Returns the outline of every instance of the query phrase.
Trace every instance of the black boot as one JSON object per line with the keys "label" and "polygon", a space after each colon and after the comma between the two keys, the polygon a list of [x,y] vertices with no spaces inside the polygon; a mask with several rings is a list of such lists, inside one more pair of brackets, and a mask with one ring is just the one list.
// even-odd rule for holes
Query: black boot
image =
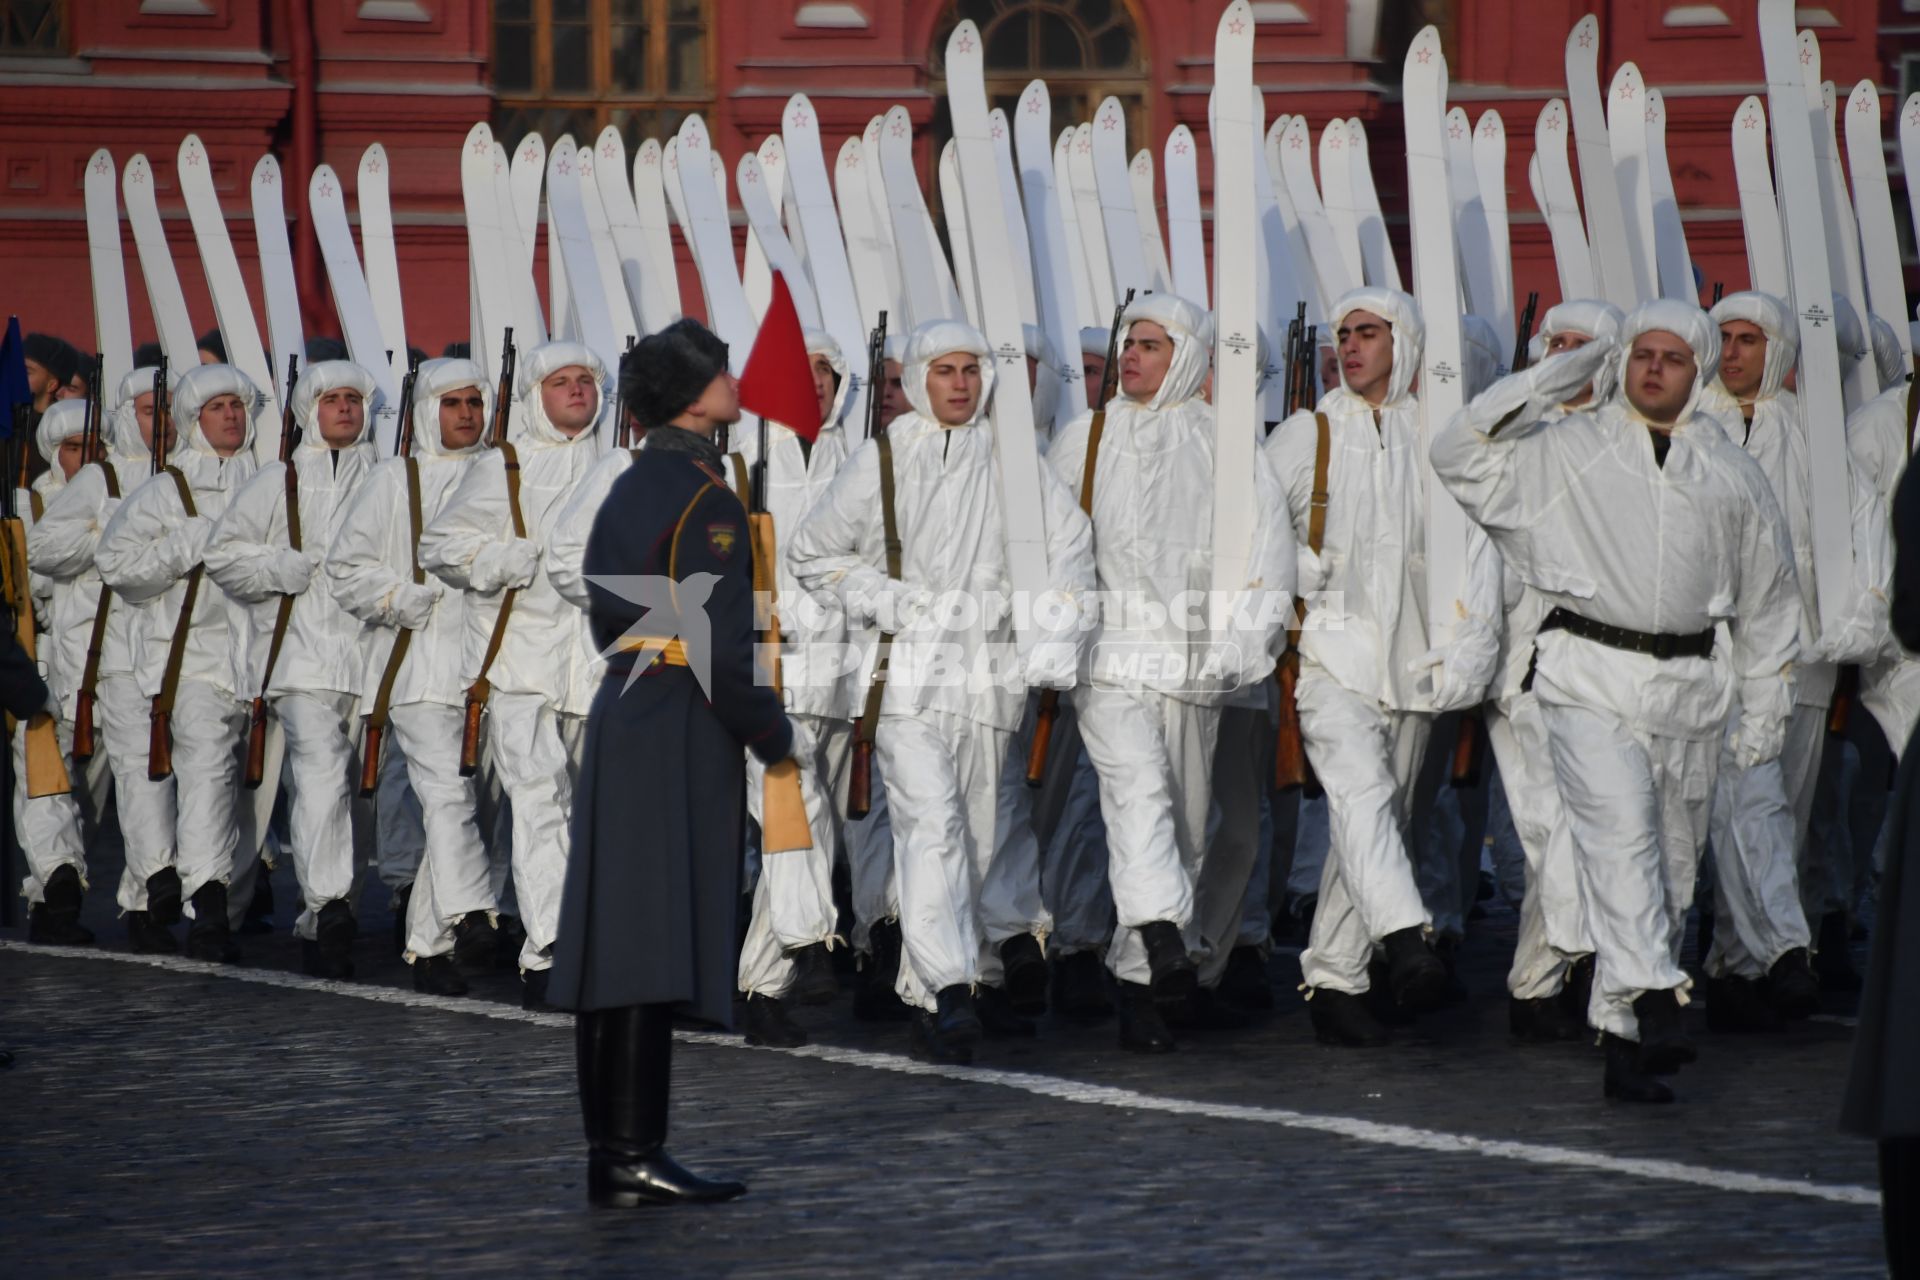
{"label": "black boot", "polygon": [[468,994],[470,989],[451,956],[441,955],[416,957],[412,965],[414,989],[419,992],[448,996],[460,996]]}
{"label": "black boot", "polygon": [[1582,1039],[1586,1030],[1584,1020],[1576,1020],[1567,1013],[1559,995],[1530,999],[1510,998],[1509,1005],[1510,1032],[1514,1040],[1525,1043],[1555,1043]]}
{"label": "black boot", "polygon": [[1231,949],[1217,992],[1221,1001],[1234,1008],[1254,1012],[1272,1010],[1275,1004],[1267,960],[1257,946],[1243,945]]}
{"label": "black boot", "polygon": [[1322,1044],[1341,1047],[1367,1048],[1385,1046],[1389,1041],[1388,1029],[1372,1014],[1364,997],[1331,988],[1316,988],[1310,994],[1307,1006],[1316,1037]]}
{"label": "black boot", "polygon": [[747,1044],[771,1047],[788,1048],[805,1045],[808,1041],[807,1033],[790,1017],[782,998],[751,992],[746,998],[743,1025],[744,1038]]}
{"label": "black boot", "polygon": [[518,917],[510,914],[499,913],[496,920],[495,965],[496,972],[515,974],[519,973],[519,957],[526,941],[526,931]]}
{"label": "black boot", "polygon": [[1784,1030],[1786,1023],[1782,1015],[1764,998],[1760,981],[1742,977],[1728,976],[1705,979],[1706,1021],[1709,1030],[1718,1033],[1772,1033]]}
{"label": "black boot", "polygon": [[463,976],[482,976],[494,971],[498,957],[499,934],[486,910],[466,912],[453,926],[453,945],[451,961]]}
{"label": "black boot", "polygon": [[394,890],[392,933],[392,945],[396,956],[404,957],[407,949],[407,918],[414,885],[410,882]]}
{"label": "black boot", "polygon": [[1168,921],[1156,921],[1140,926],[1138,931],[1147,952],[1151,976],[1150,983],[1154,999],[1170,1004],[1185,1000],[1197,986],[1197,968],[1189,954],[1178,926]]}
{"label": "black boot", "polygon": [[155,924],[169,927],[182,919],[183,886],[176,870],[170,866],[158,870],[148,878],[146,886],[148,903],[147,913]]}
{"label": "black boot", "polygon": [[1210,1032],[1244,1030],[1253,1023],[1251,1016],[1219,999],[1215,990],[1204,987],[1199,987],[1184,1001],[1166,1011],[1166,1022],[1174,1030]]}
{"label": "black boot", "polygon": [[1033,1038],[1037,1032],[1036,1022],[1023,1016],[1015,1009],[1005,989],[983,984],[976,988],[974,1006],[985,1035],[990,1038]]}
{"label": "black boot", "polygon": [[1411,1013],[1429,1012],[1443,1006],[1449,1000],[1449,975],[1445,964],[1428,943],[1420,927],[1412,926],[1389,934],[1380,941],[1388,969],[1388,984],[1395,1003]]}
{"label": "black boot", "polygon": [[210,881],[196,890],[192,897],[195,916],[188,929],[185,950],[189,958],[228,964],[240,961],[240,951],[232,937],[229,919],[226,885],[218,881]]}
{"label": "black boot", "polygon": [[45,945],[90,945],[96,940],[93,932],[78,923],[84,895],[77,868],[66,863],[54,871],[43,886],[43,901],[33,905],[29,913],[28,942]]}
{"label": "black boot", "polygon": [[1672,1103],[1675,1096],[1670,1088],[1643,1068],[1644,1047],[1607,1032],[1603,1037],[1605,1053],[1604,1096],[1618,1101],[1645,1103]]}
{"label": "black boot", "polygon": [[1161,1013],[1159,1001],[1151,986],[1123,981],[1118,982],[1119,992],[1118,1010],[1119,1018],[1118,1036],[1120,1047],[1137,1052],[1158,1054],[1172,1052],[1177,1044]]}
{"label": "black boot", "polygon": [[931,1012],[921,1009],[914,1010],[911,1028],[910,1045],[913,1056],[935,1062],[965,1065],[972,1062],[974,1047],[983,1034],[982,1025],[974,1009],[970,991],[965,984],[954,984],[937,993],[937,1008]]}
{"label": "black boot", "polygon": [[263,861],[255,878],[253,891],[239,929],[240,933],[246,935],[272,934],[275,905],[271,881],[271,869]]}
{"label": "black boot", "polygon": [[796,1004],[817,1006],[831,1003],[839,993],[839,983],[826,942],[819,942],[794,949],[787,953],[796,970],[788,998]]}
{"label": "black boot", "polygon": [[1641,1071],[1654,1076],[1673,1074],[1680,1066],[1697,1060],[1696,1048],[1686,1033],[1676,992],[1669,989],[1646,991],[1632,1003],[1639,1026],[1639,1066]]}
{"label": "black boot", "polygon": [[332,980],[346,980],[353,977],[354,971],[351,954],[351,946],[357,934],[357,925],[349,902],[343,898],[325,903],[317,915],[315,926],[316,938],[303,943],[303,962],[307,975]]}
{"label": "black boot", "polygon": [[896,920],[874,922],[869,928],[869,953],[855,989],[853,1008],[856,1019],[874,1022],[901,1022],[914,1016],[895,991],[902,946],[900,926]]}
{"label": "black boot", "polygon": [[1023,933],[1006,938],[998,948],[1004,972],[1004,990],[1011,1012],[1026,1018],[1038,1018],[1047,1011],[1048,967],[1040,942],[1031,934]]}
{"label": "black boot", "polygon": [[148,911],[130,911],[125,915],[131,950],[137,954],[176,954],[180,949],[178,941],[169,928],[155,921]]}
{"label": "black boot", "polygon": [[1578,957],[1570,964],[1560,996],[1563,1009],[1569,1017],[1577,1021],[1584,1031],[1589,1026],[1588,1015],[1596,965],[1595,959],[1591,954]]}
{"label": "black boot", "polygon": [[1098,951],[1086,950],[1061,955],[1056,953],[1052,959],[1051,1006],[1056,1015],[1070,1020],[1088,1022],[1101,1020],[1113,1014],[1113,1005],[1108,993],[1105,972]]}
{"label": "black boot", "polygon": [[547,993],[550,974],[550,969],[530,970],[522,971],[522,1007],[524,1011],[556,1011],[547,999]]}
{"label": "black boot", "polygon": [[633,1006],[580,1014],[576,1022],[576,1047],[584,1118],[590,1150],[588,1185],[590,1203],[597,1207],[631,1208],[645,1205],[713,1202],[733,1199],[747,1190],[742,1183],[704,1179],[690,1173],[665,1153],[671,1064],[671,1014],[668,1005]]}
{"label": "black boot", "polygon": [[1861,977],[1853,965],[1850,952],[1848,923],[1844,910],[1823,915],[1820,920],[1814,964],[1821,991],[1849,993],[1861,991],[1863,985]]}
{"label": "black boot", "polygon": [[1763,994],[1768,1004],[1781,1016],[1788,1019],[1805,1019],[1819,1010],[1820,991],[1827,985],[1821,980],[1816,978],[1805,948],[1794,948],[1778,958],[1771,967],[1765,980]]}

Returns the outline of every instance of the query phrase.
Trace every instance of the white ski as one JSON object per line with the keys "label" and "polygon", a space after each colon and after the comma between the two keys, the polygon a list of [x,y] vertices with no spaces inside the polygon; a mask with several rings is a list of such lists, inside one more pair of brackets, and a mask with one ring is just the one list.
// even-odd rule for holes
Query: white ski
{"label": "white ski", "polygon": [[707,295],[710,326],[729,347],[729,364],[735,374],[742,372],[756,330],[742,289],[733,251],[732,235],[723,195],[713,179],[712,150],[704,122],[699,115],[689,115],[682,123],[677,139],[679,189],[686,209],[688,237]]}
{"label": "white ski", "polygon": [[1659,296],[1655,251],[1655,236],[1652,190],[1647,170],[1646,85],[1635,63],[1627,62],[1616,71],[1608,94],[1608,137],[1636,290],[1643,300]]}
{"label": "white ski", "polygon": [[679,138],[675,136],[664,143],[662,149],[662,170],[663,194],[672,213],[674,225],[680,228],[682,238],[695,265],[695,274],[701,289],[702,305],[709,319],[709,325],[717,331],[717,323],[712,318],[714,314],[713,302],[694,242],[694,232],[686,206],[680,175]]}
{"label": "white ski", "polygon": [[[1403,67],[1403,106],[1408,152],[1408,182],[1416,296],[1427,328],[1418,394],[1424,441],[1430,441],[1463,405],[1462,360],[1454,244],[1448,215],[1451,205],[1445,135],[1447,68],[1436,27],[1426,27],[1413,39]],[[1427,617],[1429,645],[1440,648],[1452,636],[1465,584],[1468,522],[1464,512],[1432,473],[1422,448],[1425,475],[1428,582]]]}
{"label": "white ski", "polygon": [[1073,269],[1077,250],[1062,219],[1060,194],[1056,186],[1050,138],[1050,107],[1044,82],[1036,79],[1027,85],[1017,105],[1014,125],[1029,246],[1033,256],[1036,301],[1041,324],[1055,348],[1064,385],[1054,427],[1064,426],[1085,403],[1079,333],[1083,323]]}
{"label": "white ski", "polygon": [[1071,158],[1075,144],[1075,128],[1069,127],[1059,132],[1052,149],[1053,185],[1067,242],[1069,269],[1074,285],[1075,308],[1082,327],[1104,327],[1111,321],[1112,307],[1102,314],[1094,284],[1095,277],[1089,265],[1085,236],[1081,233],[1078,200],[1073,183]]}
{"label": "white ski", "polygon": [[[998,172],[985,87],[982,43],[973,21],[964,19],[950,35],[946,48],[949,100],[958,162],[963,174],[967,221],[977,262],[994,265],[977,279],[983,325],[999,373],[991,406],[999,503],[1011,584],[1015,592],[1036,601],[1049,589],[1048,563],[1036,434],[1028,385],[1025,346],[1015,292],[1001,266],[1011,253],[1005,206],[998,191]],[[1023,610],[1015,610],[1016,641],[1024,646],[1031,638],[1022,625]]]}
{"label": "white ski", "polygon": [[103,148],[89,158],[84,185],[97,351],[103,355],[106,386],[114,390],[133,367],[131,329],[115,178],[115,167],[111,154]]}
{"label": "white ski", "polygon": [[1318,144],[1320,172],[1320,193],[1326,216],[1340,255],[1345,277],[1354,287],[1366,280],[1360,244],[1359,219],[1350,167],[1351,154],[1347,121],[1334,118],[1322,130]]}
{"label": "white ski", "polygon": [[1816,91],[1810,100],[1801,67],[1801,46],[1794,33],[1794,0],[1759,0],[1759,29],[1768,87],[1771,130],[1776,169],[1783,177],[1777,185],[1800,343],[1796,397],[1808,446],[1816,587],[1822,628],[1837,629],[1852,606],[1852,548],[1849,500],[1849,468],[1840,369],[1830,300],[1833,296],[1821,195],[1823,167],[1817,158],[1815,118],[1821,109]]}
{"label": "white ski", "polygon": [[1787,272],[1787,255],[1769,157],[1766,110],[1758,98],[1751,95],[1742,101],[1734,116],[1732,126],[1732,147],[1737,188],[1740,200],[1751,287],[1793,304],[1793,296]]}
{"label": "white ski", "polygon": [[[1254,159],[1256,199],[1270,262],[1285,262],[1289,281],[1289,290],[1308,302],[1308,320],[1319,324],[1334,299],[1326,296],[1313,267],[1313,255],[1281,168],[1281,145],[1292,116],[1277,117],[1263,135],[1264,145],[1256,148]],[[1262,298],[1261,310],[1271,346],[1294,315],[1294,302]],[[1264,97],[1258,96],[1255,105],[1256,121],[1263,121]],[[1279,389],[1270,386],[1267,393],[1270,403],[1279,397]],[[1278,336],[1270,330],[1276,320],[1282,325]]]}
{"label": "white ski", "polygon": [[1142,235],[1132,196],[1124,112],[1116,97],[1104,98],[1088,131],[1093,144],[1092,167],[1102,215],[1102,226],[1112,270],[1116,299],[1130,289],[1143,293],[1152,287],[1142,249]]}
{"label": "white ski", "polygon": [[972,242],[967,223],[963,187],[955,145],[950,139],[943,149],[936,169],[948,240],[955,267],[956,278],[967,322],[977,328],[982,328],[981,306]]}
{"label": "white ski", "polygon": [[1094,164],[1092,126],[1082,123],[1072,129],[1072,142],[1067,154],[1074,207],[1086,258],[1088,278],[1098,313],[1109,317],[1125,286],[1117,286],[1108,242],[1109,237]]}
{"label": "white ski", "polygon": [[844,141],[835,168],[835,188],[845,236],[848,259],[858,298],[862,325],[869,331],[877,324],[880,311],[888,311],[890,326],[905,322],[898,309],[888,278],[889,267],[897,274],[897,268],[887,260],[891,248],[881,243],[875,231],[871,199],[867,187],[864,150],[856,137]]}
{"label": "white ski", "polygon": [[275,158],[268,152],[256,163],[250,183],[255,232],[269,332],[269,357],[274,370],[285,371],[290,355],[304,359],[305,343],[299,304],[295,268],[289,245],[282,193],[283,175]]}
{"label": "white ski", "polygon": [[1142,252],[1145,259],[1150,288],[1155,291],[1164,291],[1170,286],[1171,274],[1160,224],[1160,211],[1155,189],[1155,167],[1151,151],[1143,148],[1135,154],[1129,171],[1134,207],[1140,229]]}
{"label": "white ski", "polygon": [[530,133],[523,137],[513,151],[510,160],[509,183],[512,193],[511,222],[501,221],[501,227],[517,228],[518,243],[502,247],[517,250],[522,268],[532,280],[536,256],[540,220],[541,196],[547,164],[546,144],[540,134]]}
{"label": "white ski", "polygon": [[1472,154],[1490,246],[1496,313],[1488,318],[1502,342],[1500,365],[1503,375],[1508,369],[1517,339],[1517,331],[1506,186],[1507,164],[1507,139],[1503,121],[1496,109],[1484,112],[1474,127]]}
{"label": "white ski", "polygon": [[136,154],[128,163],[122,175],[124,197],[159,342],[175,378],[199,364],[196,335],[191,322],[154,197],[154,172],[144,154]]}
{"label": "white ski", "polygon": [[[604,307],[612,327],[613,361],[608,367],[613,370],[630,339],[637,340],[640,333],[636,315],[627,295],[621,256],[612,235],[611,223],[601,196],[595,151],[590,147],[576,147],[575,162],[579,191],[579,202],[584,215],[594,260],[597,266]],[[615,189],[624,192],[626,177],[623,155],[613,168]]]}
{"label": "white ski", "polygon": [[820,312],[820,325],[839,345],[854,382],[849,392],[845,422],[863,423],[871,372],[868,366],[867,337],[870,326],[863,323],[856,285],[825,165],[817,114],[806,95],[795,95],[788,100],[783,118],[783,141],[788,168],[789,228],[797,226],[807,245],[807,262]]}
{"label": "white ski", "polygon": [[1191,132],[1185,124],[1179,124],[1169,134],[1164,153],[1169,247],[1171,251],[1172,288],[1177,295],[1204,309],[1209,308],[1211,293],[1206,260],[1204,233],[1197,181],[1197,149]]}
{"label": "white ski", "polygon": [[[493,143],[493,187],[500,243],[508,246],[502,270],[507,282],[507,295],[514,318],[516,347],[522,351],[529,351],[547,342],[547,329],[530,261],[524,267],[517,265],[520,255],[512,246],[532,241],[526,238],[537,235],[537,227],[520,228],[512,183],[511,162],[500,142],[496,138]],[[537,198],[530,216],[537,219]],[[544,144],[538,154],[545,156]]]}
{"label": "white ski", "polygon": [[270,367],[259,334],[257,320],[233,251],[224,213],[213,185],[211,159],[197,136],[189,133],[180,144],[176,170],[189,215],[229,363],[254,382],[260,393],[253,408],[257,428],[254,439],[255,454],[263,459],[272,457],[276,441],[261,438],[274,434],[264,428],[278,423],[283,392],[279,384],[281,372]]}
{"label": "white ski", "polygon": [[1587,235],[1598,295],[1627,311],[1641,301],[1617,185],[1598,79],[1599,20],[1590,14],[1580,19],[1569,33],[1565,48],[1565,67],[1579,169]]}
{"label": "white ski", "polygon": [[883,249],[882,261],[891,298],[890,315],[892,328],[904,332],[911,327],[910,310],[904,274],[901,267],[898,248],[893,233],[881,155],[881,139],[886,116],[874,116],[860,139],[862,163],[875,237]]}
{"label": "white ski", "polygon": [[[756,324],[763,321],[772,296],[771,267],[750,216],[748,222],[741,275],[743,289]],[[777,211],[784,177],[784,166],[778,166],[771,175],[763,175],[758,169],[760,154],[756,151],[742,157],[738,164],[743,167],[749,158],[756,162],[754,185],[770,181],[773,185],[771,199]],[[737,175],[738,185],[742,188],[744,209],[744,188],[748,185],[744,177]]]}
{"label": "white ski", "polygon": [[[368,410],[373,419],[370,436],[380,457],[392,456],[396,452],[399,402],[398,386],[386,357],[386,349],[349,226],[344,193],[340,180],[328,164],[317,166],[309,183],[309,207],[342,333],[352,359],[374,377],[379,394],[378,402]],[[273,457],[277,440],[273,432],[256,433],[256,446],[262,433],[270,437],[265,454]],[[491,146],[485,163],[491,167]]]}
{"label": "white ski", "polygon": [[1652,191],[1657,272],[1661,296],[1698,305],[1699,292],[1672,181],[1666,146],[1666,114],[1663,95],[1658,89],[1649,89],[1646,119],[1648,175]]}
{"label": "white ski", "polygon": [[1444,133],[1457,260],[1463,291],[1464,309],[1494,324],[1500,307],[1494,280],[1490,239],[1475,171],[1472,147],[1472,125],[1463,108],[1455,107],[1445,113]]}
{"label": "white ski", "polygon": [[593,174],[617,259],[623,296],[634,323],[636,335],[654,331],[647,325],[645,312],[647,308],[645,278],[649,270],[645,240],[641,228],[623,140],[617,127],[607,126],[596,141]]}
{"label": "white ski", "polygon": [[[544,235],[549,290],[548,295],[551,334],[555,340],[583,341],[584,337],[577,308],[574,302],[559,240],[559,228],[552,209],[554,196],[549,187],[546,193]],[[551,172],[551,153],[548,151],[548,171]]]}
{"label": "white ski", "polygon": [[1899,341],[1905,367],[1911,368],[1913,355],[1910,330],[1905,322],[1909,313],[1881,134],[1879,94],[1872,81],[1863,79],[1852,89],[1846,112],[1846,145],[1865,265],[1864,271],[1872,312],[1889,321]]}
{"label": "white ski", "polygon": [[472,357],[494,381],[502,368],[504,330],[517,324],[505,277],[496,264],[513,262],[519,255],[518,232],[512,245],[503,238],[495,185],[494,143],[489,126],[483,122],[473,126],[463,143],[461,181],[471,260],[475,269],[473,281],[479,294],[480,330],[470,335]]}
{"label": "white ski", "polygon": [[1019,185],[1013,160],[1011,126],[1003,110],[996,108],[989,115],[991,136],[995,146],[997,171],[1007,222],[1012,259],[1011,263],[1023,324],[1039,325],[1040,318],[1033,271],[1033,259]]}
{"label": "white ski", "polygon": [[634,204],[645,251],[641,273],[641,295],[638,302],[642,324],[648,332],[657,332],[677,320],[683,312],[677,266],[673,253],[663,181],[662,148],[657,139],[647,138],[634,157],[632,175]]}
{"label": "white ski", "polygon": [[931,233],[918,178],[913,166],[911,121],[905,108],[896,106],[887,112],[879,141],[885,194],[912,326],[935,320],[962,317],[964,313],[949,274],[944,284],[941,277],[947,271],[945,258]]}
{"label": "white ski", "polygon": [[1271,320],[1259,314],[1257,283],[1243,267],[1256,258],[1258,242],[1256,170],[1263,170],[1259,96],[1253,82],[1254,19],[1249,0],[1232,0],[1216,28],[1211,128],[1215,157],[1213,202],[1215,240],[1214,465],[1211,585],[1214,592],[1237,593],[1248,587],[1256,515],[1255,456],[1263,415],[1258,403],[1260,325]]}
{"label": "white ski", "polygon": [[[1899,142],[1903,171],[1907,175],[1920,174],[1920,91],[1908,96],[1902,107],[1899,128]],[[1916,242],[1920,242],[1920,192],[1910,180],[1907,191],[1909,217]],[[1890,322],[1898,324],[1902,317],[1890,317]]]}
{"label": "white ski", "polygon": [[362,255],[369,289],[397,385],[404,377],[408,362],[408,346],[393,224],[390,210],[388,161],[383,146],[377,141],[369,145],[361,158],[355,195],[360,217]]}
{"label": "white ski", "polygon": [[779,220],[773,193],[769,189],[774,180],[756,153],[741,156],[736,167],[736,177],[741,206],[763,254],[765,267],[769,272],[777,270],[784,275],[802,328],[822,329],[821,314],[813,287]]}
{"label": "white ski", "polygon": [[1270,132],[1269,147],[1277,143],[1279,177],[1283,179],[1307,243],[1308,257],[1324,300],[1329,304],[1353,288],[1357,282],[1347,275],[1344,262],[1314,181],[1310,133],[1305,116],[1294,116],[1287,120],[1276,140]]}
{"label": "white ski", "polygon": [[[584,201],[585,192],[578,169],[580,157],[571,135],[563,135],[549,151],[547,179],[549,217],[554,227],[579,329],[579,339],[599,356],[608,372],[616,369],[623,347],[605,291],[606,271],[597,254]],[[617,263],[613,267],[617,283]]]}
{"label": "white ski", "polygon": [[[1802,58],[1818,170],[1823,221],[1826,228],[1830,276],[1835,294],[1846,298],[1859,321],[1865,339],[1868,310],[1855,217],[1838,157],[1835,95],[1832,83],[1821,81],[1818,40],[1812,31],[1801,31],[1798,37]],[[1841,365],[1844,402],[1849,413],[1879,393],[1877,376],[1870,356]]]}
{"label": "white ski", "polygon": [[1567,151],[1569,117],[1564,102],[1555,98],[1544,105],[1536,120],[1533,164],[1539,178],[1534,198],[1550,230],[1562,300],[1602,298],[1594,278],[1594,261],[1574,189]]}
{"label": "white ski", "polygon": [[1359,217],[1359,234],[1367,284],[1400,290],[1403,286],[1395,252],[1387,233],[1370,166],[1370,150],[1363,122],[1356,118],[1348,118],[1349,172]]}

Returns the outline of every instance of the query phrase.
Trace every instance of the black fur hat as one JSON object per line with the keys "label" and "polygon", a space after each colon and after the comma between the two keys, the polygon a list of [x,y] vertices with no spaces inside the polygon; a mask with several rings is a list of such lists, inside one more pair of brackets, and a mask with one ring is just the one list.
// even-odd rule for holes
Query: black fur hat
{"label": "black fur hat", "polygon": [[683,319],[640,340],[622,362],[621,393],[626,407],[643,429],[665,425],[697,401],[714,378],[728,370],[728,346],[698,321]]}

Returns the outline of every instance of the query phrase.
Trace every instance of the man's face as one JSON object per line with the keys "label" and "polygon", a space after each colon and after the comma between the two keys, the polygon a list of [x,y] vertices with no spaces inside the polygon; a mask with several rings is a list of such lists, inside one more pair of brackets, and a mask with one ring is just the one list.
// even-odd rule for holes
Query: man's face
{"label": "man's face", "polygon": [[884,362],[884,378],[882,390],[881,424],[882,428],[902,414],[910,411],[911,406],[905,395],[902,379],[903,371],[901,362],[887,358]]}
{"label": "man's face", "polygon": [[730,372],[722,371],[711,380],[699,397],[685,412],[713,427],[737,423],[742,415],[737,382]]}
{"label": "man's face", "polygon": [[927,393],[937,420],[946,426],[960,426],[972,420],[981,395],[982,375],[978,357],[969,352],[953,352],[936,357],[929,366],[927,377]]}
{"label": "man's face", "polygon": [[1384,400],[1392,373],[1393,348],[1391,324],[1383,318],[1367,311],[1353,311],[1342,320],[1336,334],[1341,372],[1348,388],[1372,404],[1378,405]]}
{"label": "man's face", "polygon": [[1691,395],[1698,368],[1693,352],[1685,341],[1673,333],[1655,330],[1641,335],[1634,340],[1626,364],[1625,380],[1628,399],[1643,416],[1655,423],[1670,424],[1675,420]]}
{"label": "man's face", "polygon": [[[1580,349],[1594,340],[1591,336],[1574,331],[1563,331],[1549,336],[1546,347],[1546,353],[1549,357]],[[1571,405],[1579,405],[1584,404],[1593,397],[1592,384],[1591,381],[1564,403]]]}
{"label": "man's face", "polygon": [[83,375],[77,374],[59,389],[54,397],[58,400],[84,399],[89,392]]}
{"label": "man's face", "polygon": [[541,383],[542,404],[548,419],[567,437],[577,436],[593,422],[599,407],[599,386],[594,374],[587,367],[575,365],[562,368],[547,376]]}
{"label": "man's face", "polygon": [[1151,321],[1139,320],[1132,323],[1127,331],[1120,358],[1120,382],[1122,393],[1133,400],[1147,401],[1161,388],[1173,358],[1174,344],[1162,326]]}
{"label": "man's face", "polygon": [[330,448],[337,449],[349,446],[357,441],[363,429],[365,404],[363,394],[355,388],[343,387],[329,390],[321,396],[317,406],[317,426],[323,441]]}
{"label": "man's face", "polygon": [[1319,389],[1323,392],[1340,386],[1341,361],[1339,349],[1334,344],[1317,345]]}
{"label": "man's face", "polygon": [[29,358],[24,361],[28,375],[28,383],[35,409],[42,411],[56,398],[61,387],[58,377],[36,360]]}
{"label": "man's face", "polygon": [[442,448],[451,453],[472,447],[478,442],[485,426],[485,399],[482,390],[475,385],[448,391],[441,396],[438,407],[439,430]]}
{"label": "man's face", "polygon": [[826,355],[816,353],[810,356],[810,366],[821,419],[824,425],[829,419],[838,387],[838,376]]}
{"label": "man's face", "polygon": [[1087,405],[1089,409],[1100,409],[1099,398],[1106,374],[1106,360],[1103,354],[1083,354],[1083,375]]}
{"label": "man's face", "polygon": [[82,435],[74,434],[62,440],[56,455],[56,461],[62,473],[67,479],[71,479],[85,462],[85,443]]}
{"label": "man's face", "polygon": [[215,397],[202,408],[199,419],[200,432],[211,449],[224,458],[237,452],[245,440],[247,422],[246,409],[239,397],[230,392]]}
{"label": "man's face", "polygon": [[1737,399],[1748,400],[1758,391],[1763,371],[1767,348],[1767,339],[1764,331],[1754,324],[1743,320],[1729,320],[1721,325],[1722,351],[1719,376],[1727,391]]}

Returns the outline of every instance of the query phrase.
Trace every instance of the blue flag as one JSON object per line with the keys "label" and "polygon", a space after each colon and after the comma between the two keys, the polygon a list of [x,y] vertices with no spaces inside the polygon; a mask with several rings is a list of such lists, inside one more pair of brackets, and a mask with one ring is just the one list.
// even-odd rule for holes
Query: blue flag
{"label": "blue flag", "polygon": [[11,438],[16,406],[31,405],[34,397],[29,383],[24,351],[24,343],[17,316],[10,316],[4,339],[0,344],[0,438]]}

